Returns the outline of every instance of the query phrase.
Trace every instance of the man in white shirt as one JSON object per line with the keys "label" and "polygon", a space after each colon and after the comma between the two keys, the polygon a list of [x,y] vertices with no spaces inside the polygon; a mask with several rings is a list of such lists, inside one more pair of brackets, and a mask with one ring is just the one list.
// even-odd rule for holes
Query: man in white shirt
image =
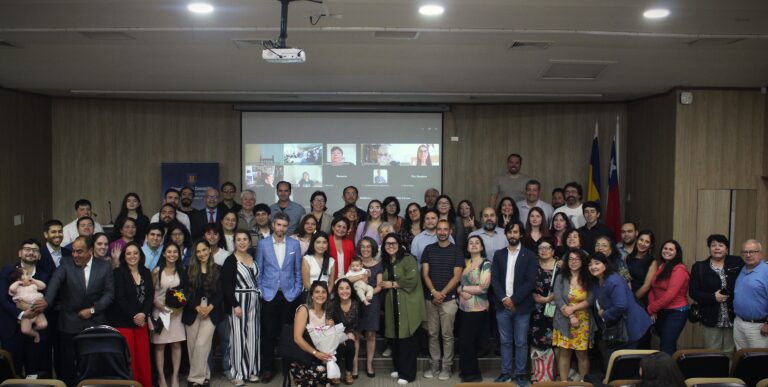
{"label": "man in white shirt", "polygon": [[[176,210],[176,215],[175,219],[180,223],[185,226],[191,234],[191,226],[189,217],[184,213],[178,210],[179,206],[180,192],[174,188],[170,188],[165,191],[164,198],[164,204],[169,204],[173,206]],[[160,212],[154,214],[150,220],[150,224],[151,223],[159,222],[160,218]]]}
{"label": "man in white shirt", "polygon": [[586,224],[586,219],[584,218],[581,199],[583,191],[581,185],[576,182],[570,182],[565,185],[564,190],[566,205],[558,208],[554,211],[553,215],[561,212],[566,214],[575,228],[580,228]]}
{"label": "man in white shirt", "polygon": [[517,206],[519,211],[519,218],[522,223],[526,225],[528,214],[531,208],[538,207],[542,209],[546,217],[547,225],[551,224],[553,214],[554,210],[552,206],[540,199],[541,183],[537,180],[531,180],[527,181],[525,189],[526,198],[517,202]]}
{"label": "man in white shirt", "polygon": [[[72,243],[79,235],[77,224],[78,220],[83,217],[92,217],[92,206],[90,201],[86,199],[79,199],[75,204],[76,219],[64,226],[63,231],[64,232],[63,236],[62,245],[66,246]],[[94,226],[95,232],[103,232],[103,227],[98,222],[94,221]]]}
{"label": "man in white shirt", "polygon": [[487,207],[482,210],[482,227],[484,228],[473,231],[468,236],[479,236],[483,241],[487,257],[491,262],[496,251],[507,247],[508,242],[503,228],[497,226],[497,217],[495,209]]}

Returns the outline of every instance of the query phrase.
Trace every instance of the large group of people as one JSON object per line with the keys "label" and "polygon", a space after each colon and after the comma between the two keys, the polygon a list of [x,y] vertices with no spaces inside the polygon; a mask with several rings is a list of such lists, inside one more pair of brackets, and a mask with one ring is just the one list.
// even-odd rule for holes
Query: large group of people
{"label": "large group of people", "polygon": [[[541,198],[541,183],[520,173],[523,158],[513,153],[508,159],[508,174],[496,178],[488,207],[476,210],[468,199],[457,202],[433,189],[426,191],[424,203],[401,204],[395,196],[370,201],[366,210],[357,207],[358,189],[352,185],[343,190],[344,207],[329,215],[324,191],[313,192],[307,208],[291,200],[291,183],[276,183],[277,203],[259,205],[254,191],[244,190],[237,204],[235,184],[206,189],[203,210],[191,209],[194,189],[167,189],[161,210],[151,218],[144,214],[138,193],[126,193],[112,233],[107,235],[91,216],[91,203],[82,198],[75,205],[77,219],[65,226],[58,219],[45,222],[42,242],[30,238],[19,243],[17,262],[0,271],[3,311],[0,315],[0,344],[12,353],[18,370],[28,374],[55,373],[70,386],[76,383],[73,337],[89,325],[110,324],[124,336],[130,350],[133,375],[141,384],[178,387],[183,353],[188,356],[187,384],[207,387],[212,377],[212,349],[220,348],[223,371],[235,386],[275,378],[275,350],[280,340],[293,339],[296,345],[315,359],[313,363],[291,362],[288,370],[297,386],[353,384],[358,377],[361,341],[365,340],[365,375],[375,377],[373,358],[378,335],[384,336],[392,361],[391,375],[400,385],[416,381],[418,351],[428,350],[429,364],[421,376],[446,380],[457,370],[462,381],[481,381],[478,354],[489,337],[497,337],[502,361],[497,382],[515,381],[520,387],[539,377],[526,374],[533,354],[551,358],[552,375],[562,380],[582,380],[589,374],[590,362],[606,361],[614,350],[651,347],[652,332],[659,337],[661,352],[671,355],[692,311],[702,326],[705,347],[731,353],[737,348],[768,347],[768,265],[763,258],[762,245],[752,238],[741,245],[741,257],[729,255],[730,242],[724,235],[711,235],[706,242],[711,256],[686,268],[681,245],[673,239],[656,246],[654,233],[628,221],[622,225],[619,242],[600,220],[600,204],[582,201],[582,187],[574,181],[552,192],[552,205]],[[338,326],[343,337],[330,350],[307,335]],[[278,337],[285,324],[293,325],[293,338]],[[170,378],[165,365],[167,347],[172,361]],[[329,376],[332,363],[340,371]]]}

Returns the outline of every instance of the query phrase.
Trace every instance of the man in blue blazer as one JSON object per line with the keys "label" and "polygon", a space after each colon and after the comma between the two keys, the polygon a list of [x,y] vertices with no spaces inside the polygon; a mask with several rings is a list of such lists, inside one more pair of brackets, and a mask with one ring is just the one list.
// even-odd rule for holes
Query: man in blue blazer
{"label": "man in blue blazer", "polygon": [[302,257],[300,243],[295,239],[286,237],[288,226],[290,220],[287,214],[279,212],[274,215],[272,223],[273,228],[272,235],[260,241],[257,247],[256,262],[261,273],[258,284],[263,300],[261,308],[261,360],[262,372],[261,379],[262,383],[269,383],[274,376],[274,352],[276,339],[280,332],[282,325],[292,322],[299,297],[302,291]]}
{"label": "man in blue blazer", "polygon": [[12,355],[16,372],[21,376],[36,374],[40,377],[51,376],[51,361],[50,351],[45,351],[48,346],[49,337],[48,329],[41,331],[41,339],[39,343],[34,343],[33,338],[21,333],[19,322],[22,317],[29,318],[37,314],[37,312],[19,309],[7,291],[12,283],[10,278],[13,272],[20,268],[37,279],[47,284],[50,277],[48,273],[37,269],[42,247],[41,243],[34,239],[29,239],[22,242],[18,251],[20,261],[5,267],[0,272],[0,304],[2,308],[0,314],[0,340],[4,349],[8,350]]}
{"label": "man in blue blazer", "polygon": [[533,309],[534,303],[532,295],[534,287],[538,264],[536,254],[521,245],[520,240],[522,235],[523,227],[520,223],[510,222],[505,229],[505,234],[508,241],[508,247],[496,251],[493,258],[491,274],[492,298],[495,308],[500,340],[501,362],[501,373],[495,382],[509,382],[512,377],[512,368],[513,346],[515,363],[514,375],[518,386],[527,386],[527,380],[525,372],[528,356],[528,334],[530,315]]}

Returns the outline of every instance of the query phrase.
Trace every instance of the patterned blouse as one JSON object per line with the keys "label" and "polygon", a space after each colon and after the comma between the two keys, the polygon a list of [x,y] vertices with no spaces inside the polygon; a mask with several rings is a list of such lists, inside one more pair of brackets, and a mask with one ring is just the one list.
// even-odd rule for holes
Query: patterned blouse
{"label": "patterned blouse", "polygon": [[[728,328],[732,327],[728,311],[728,306],[726,302],[721,302],[723,303],[719,303],[719,307],[718,320],[716,326],[719,328]],[[719,276],[721,283],[721,289],[727,288],[726,274],[724,268],[717,268],[712,264],[712,260],[710,260],[710,268]]]}
{"label": "patterned blouse", "polygon": [[475,286],[479,286],[483,293],[472,295],[469,299],[459,298],[459,309],[465,312],[476,312],[485,311],[489,308],[488,291],[491,280],[491,262],[485,258],[479,267],[471,270],[471,263],[467,265],[462,274],[461,283],[461,287]]}

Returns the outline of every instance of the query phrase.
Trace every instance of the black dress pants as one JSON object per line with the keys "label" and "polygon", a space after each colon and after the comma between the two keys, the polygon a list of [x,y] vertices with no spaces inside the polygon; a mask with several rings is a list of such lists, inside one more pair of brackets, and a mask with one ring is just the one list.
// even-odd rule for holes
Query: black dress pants
{"label": "black dress pants", "polygon": [[460,327],[458,341],[460,377],[465,378],[473,378],[480,377],[481,375],[477,353],[481,342],[487,331],[488,317],[488,311],[468,312],[459,311]]}
{"label": "black dress pants", "polygon": [[260,318],[261,324],[261,372],[274,372],[274,354],[275,348],[281,329],[284,324],[293,323],[297,304],[296,302],[290,302],[286,300],[282,292],[278,291],[276,295],[272,301],[263,301],[261,305],[261,314]]}
{"label": "black dress pants", "polygon": [[392,358],[395,371],[399,374],[398,378],[412,382],[416,379],[417,365],[417,357],[419,349],[417,337],[413,335],[405,338],[391,339],[390,344],[392,351]]}

